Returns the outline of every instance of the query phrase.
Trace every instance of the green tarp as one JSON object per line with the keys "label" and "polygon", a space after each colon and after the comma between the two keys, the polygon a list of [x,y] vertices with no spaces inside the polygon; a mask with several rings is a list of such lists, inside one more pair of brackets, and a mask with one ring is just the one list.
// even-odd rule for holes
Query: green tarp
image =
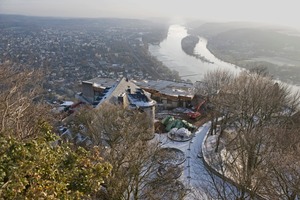
{"label": "green tarp", "polygon": [[168,116],[166,117],[161,121],[163,125],[167,126],[170,121],[171,123],[174,119],[174,117],[172,116]]}
{"label": "green tarp", "polygon": [[168,132],[173,128],[178,128],[178,129],[182,128],[186,128],[191,131],[195,130],[196,128],[195,126],[188,122],[184,120],[176,119],[175,120],[173,116],[169,116],[165,117],[161,122],[166,126],[166,131]]}

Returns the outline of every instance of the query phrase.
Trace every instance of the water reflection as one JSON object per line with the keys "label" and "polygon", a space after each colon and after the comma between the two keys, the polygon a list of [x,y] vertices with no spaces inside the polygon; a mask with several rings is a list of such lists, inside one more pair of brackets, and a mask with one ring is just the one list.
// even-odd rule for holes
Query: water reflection
{"label": "water reflection", "polygon": [[231,64],[222,61],[218,59],[206,48],[207,42],[205,38],[200,38],[199,42],[195,48],[195,53],[199,54],[214,63],[213,64],[202,61],[192,56],[187,55],[181,48],[181,39],[188,35],[185,27],[180,25],[170,25],[169,30],[167,38],[158,45],[150,45],[149,50],[151,54],[161,61],[167,66],[171,69],[173,69],[179,72],[183,79],[189,79],[194,82],[202,79],[204,74],[209,70],[213,70],[219,68],[226,69],[230,70],[234,72],[239,72],[241,69]]}
{"label": "water reflection", "polygon": [[[150,53],[165,64],[165,65],[171,69],[178,71],[180,75],[183,79],[189,79],[194,82],[202,79],[205,73],[210,70],[219,69],[227,69],[235,73],[239,73],[242,69],[239,67],[229,63],[223,61],[217,58],[206,48],[207,44],[207,39],[200,37],[199,43],[195,46],[195,53],[199,54],[207,59],[214,64],[205,62],[192,56],[187,55],[181,48],[181,40],[188,35],[187,30],[184,26],[180,25],[170,25],[167,38],[158,45],[150,45],[149,48]],[[293,92],[299,91],[300,87],[295,85],[285,84],[290,87]]]}

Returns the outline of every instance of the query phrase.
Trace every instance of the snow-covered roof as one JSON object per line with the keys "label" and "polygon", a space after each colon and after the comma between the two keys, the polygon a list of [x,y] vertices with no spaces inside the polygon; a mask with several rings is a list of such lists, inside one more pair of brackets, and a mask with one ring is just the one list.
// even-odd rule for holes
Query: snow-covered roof
{"label": "snow-covered roof", "polygon": [[193,89],[193,84],[189,83],[182,82],[178,82],[163,80],[144,80],[140,81],[134,81],[134,83],[138,86],[142,88],[148,89],[152,89],[164,94],[172,96],[181,96],[192,97],[194,96]]}
{"label": "snow-covered roof", "polygon": [[138,107],[150,107],[155,105],[156,103],[155,101],[149,98],[144,94],[141,95],[145,98],[139,98],[137,94],[130,94],[129,93],[128,98],[131,104],[133,104],[137,106]]}
{"label": "snow-covered roof", "polygon": [[[97,106],[95,107],[99,107],[103,102],[108,102],[113,104],[117,104],[118,102],[118,97],[123,94],[126,94],[126,96],[131,104],[136,106],[137,107],[149,107],[153,106],[157,103],[156,102],[150,98],[150,94],[142,90],[135,84],[131,81],[127,79],[123,78],[121,80],[117,81],[116,80],[112,81],[112,79],[107,79],[101,80],[100,78],[96,78],[88,81],[90,84],[96,85],[94,84],[96,83],[100,85],[106,85],[107,90],[105,94],[101,99]],[[96,81],[95,83],[93,82],[91,81]]]}
{"label": "snow-covered roof", "polygon": [[92,87],[97,87],[104,88],[111,87],[116,83],[116,79],[104,78],[99,78],[97,77],[86,81],[82,81],[83,85],[84,83],[88,84],[92,84],[94,86]]}
{"label": "snow-covered roof", "polygon": [[65,106],[65,107],[73,105],[75,103],[72,101],[65,101],[61,104],[59,105],[61,106]]}

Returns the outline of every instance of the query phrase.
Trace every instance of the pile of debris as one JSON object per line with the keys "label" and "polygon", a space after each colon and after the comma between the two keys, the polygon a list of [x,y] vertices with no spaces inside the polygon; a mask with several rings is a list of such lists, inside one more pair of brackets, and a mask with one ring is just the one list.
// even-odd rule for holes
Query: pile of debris
{"label": "pile of debris", "polygon": [[172,116],[167,116],[161,121],[164,126],[165,126],[165,130],[168,132],[168,136],[171,140],[180,141],[187,141],[191,139],[193,135],[191,134],[196,130],[196,126],[193,125],[185,120],[177,119],[176,119]]}

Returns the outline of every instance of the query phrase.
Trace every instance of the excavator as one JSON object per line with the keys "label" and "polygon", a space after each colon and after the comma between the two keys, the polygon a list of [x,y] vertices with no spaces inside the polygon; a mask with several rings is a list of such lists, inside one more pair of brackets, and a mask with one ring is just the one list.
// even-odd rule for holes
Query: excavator
{"label": "excavator", "polygon": [[190,112],[187,114],[190,119],[196,119],[201,116],[201,113],[199,111],[202,105],[206,103],[206,100],[201,101],[197,106],[196,105],[195,111]]}

